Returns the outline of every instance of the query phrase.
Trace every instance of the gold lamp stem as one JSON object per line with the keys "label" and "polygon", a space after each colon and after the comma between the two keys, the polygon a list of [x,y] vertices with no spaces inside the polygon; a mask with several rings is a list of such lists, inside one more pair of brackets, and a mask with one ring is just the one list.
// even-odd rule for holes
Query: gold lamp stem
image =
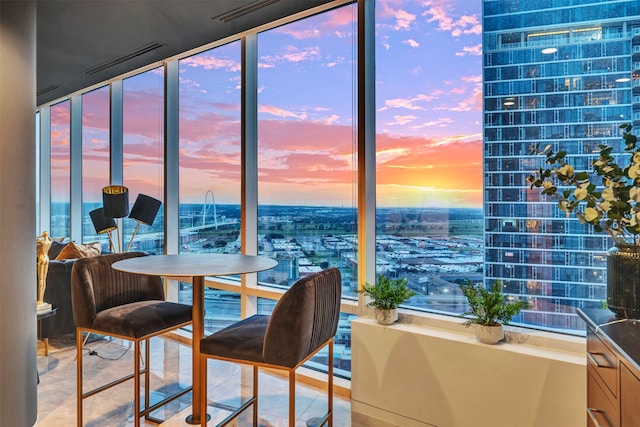
{"label": "gold lamp stem", "polygon": [[114,243],[112,239],[112,231],[107,231],[109,241],[111,249],[115,251],[116,248],[115,247]]}
{"label": "gold lamp stem", "polygon": [[117,251],[118,253],[122,252],[121,249],[121,245],[120,228],[121,224],[119,221],[119,219],[116,219],[116,223],[117,227],[116,226],[117,238]]}
{"label": "gold lamp stem", "polygon": [[130,247],[132,244],[135,236],[137,232],[140,225],[140,221],[136,221],[137,223],[132,235],[128,244],[125,252],[129,252]]}

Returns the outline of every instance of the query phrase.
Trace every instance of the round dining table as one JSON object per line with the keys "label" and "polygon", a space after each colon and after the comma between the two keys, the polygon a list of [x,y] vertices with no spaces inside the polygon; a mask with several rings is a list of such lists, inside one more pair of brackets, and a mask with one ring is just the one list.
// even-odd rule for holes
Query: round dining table
{"label": "round dining table", "polygon": [[205,395],[201,389],[206,384],[207,370],[206,363],[201,363],[200,350],[200,342],[204,335],[204,277],[209,276],[224,276],[259,272],[273,268],[277,265],[277,261],[264,256],[258,256],[237,254],[183,253],[182,254],[154,255],[126,259],[114,263],[111,267],[117,270],[132,273],[168,277],[192,277],[193,304],[192,309],[193,322],[192,345],[192,363],[193,391],[192,413],[187,418],[188,424],[201,425],[201,408],[206,408]]}

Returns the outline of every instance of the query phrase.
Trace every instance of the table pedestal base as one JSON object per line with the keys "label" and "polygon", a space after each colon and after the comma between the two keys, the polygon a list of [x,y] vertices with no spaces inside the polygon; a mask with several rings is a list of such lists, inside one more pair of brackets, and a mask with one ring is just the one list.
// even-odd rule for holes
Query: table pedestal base
{"label": "table pedestal base", "polygon": [[[194,422],[193,419],[193,415],[190,415],[186,417],[186,421],[188,424],[195,425],[201,425],[201,422]],[[206,420],[207,422],[211,420],[211,415],[209,414],[206,415]]]}

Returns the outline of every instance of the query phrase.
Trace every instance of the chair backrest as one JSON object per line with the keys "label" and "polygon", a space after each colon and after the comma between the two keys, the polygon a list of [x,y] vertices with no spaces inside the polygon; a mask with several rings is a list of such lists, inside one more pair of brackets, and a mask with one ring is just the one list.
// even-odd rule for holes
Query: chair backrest
{"label": "chair backrest", "polygon": [[134,274],[120,271],[114,269],[110,266],[117,261],[147,255],[141,252],[129,252],[76,259],[71,274],[71,286],[73,315],[76,326],[85,327],[90,327],[98,313],[106,309],[134,302],[148,300],[165,300],[164,289],[160,277]]}
{"label": "chair backrest", "polygon": [[332,268],[301,278],[284,294],[276,305],[270,318],[266,331],[263,350],[263,360],[267,363],[293,368],[321,346],[336,334],[339,319],[341,296],[341,274],[337,268]]}

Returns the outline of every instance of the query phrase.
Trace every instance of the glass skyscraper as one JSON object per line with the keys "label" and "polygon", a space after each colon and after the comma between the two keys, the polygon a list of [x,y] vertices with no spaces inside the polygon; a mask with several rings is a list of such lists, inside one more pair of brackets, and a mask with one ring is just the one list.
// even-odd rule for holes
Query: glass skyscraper
{"label": "glass skyscraper", "polygon": [[606,251],[612,244],[607,234],[597,234],[586,228],[573,216],[567,217],[559,210],[555,201],[541,196],[539,189],[530,189],[525,178],[542,165],[543,157],[530,155],[531,146],[550,144],[555,152],[564,150],[569,153],[568,162],[578,170],[590,170],[590,162],[597,154],[599,143],[611,144],[621,152],[623,147],[619,124],[630,123],[640,129],[640,2],[636,0],[483,0],[484,147],[485,271],[486,282],[501,279],[507,293],[528,297],[532,303],[523,320],[527,323],[557,329],[575,330],[582,327],[575,313],[577,307],[598,307],[606,298]]}

